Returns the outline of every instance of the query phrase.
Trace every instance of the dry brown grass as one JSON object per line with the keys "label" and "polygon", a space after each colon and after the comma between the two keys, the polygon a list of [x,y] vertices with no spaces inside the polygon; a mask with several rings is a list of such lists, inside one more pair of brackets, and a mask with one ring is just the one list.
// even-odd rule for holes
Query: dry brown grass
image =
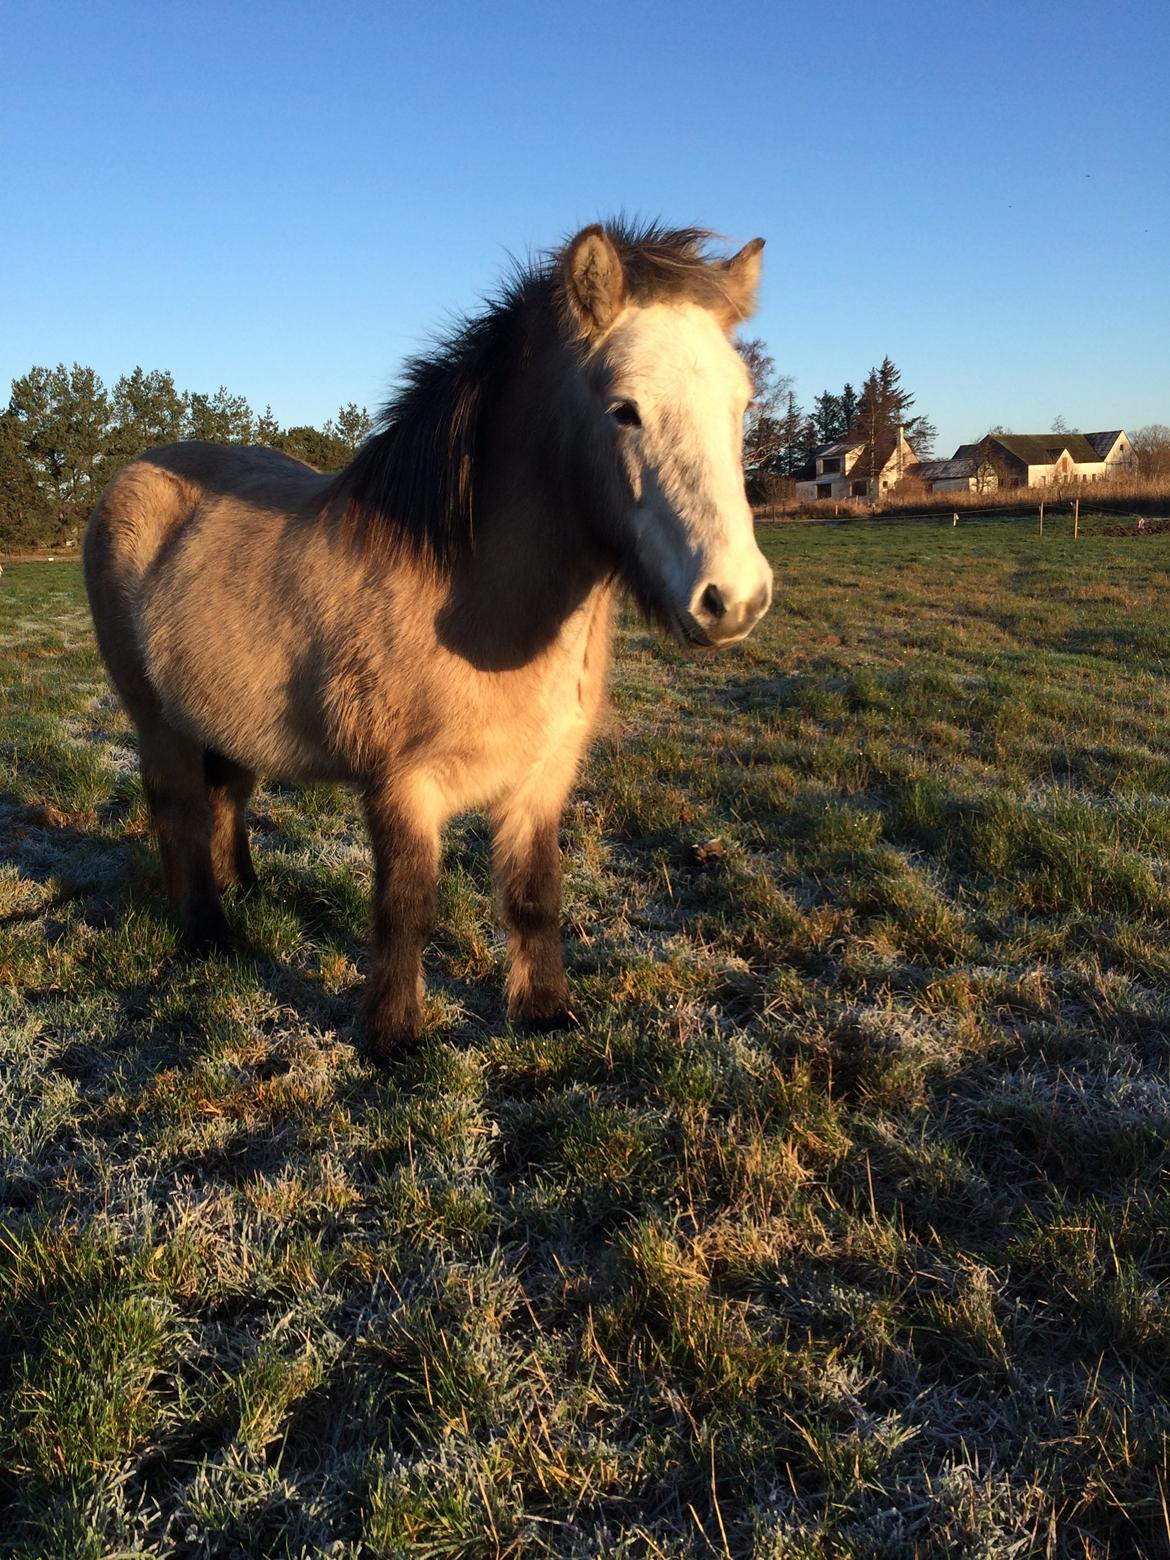
{"label": "dry brown grass", "polygon": [[948,493],[929,492],[920,484],[909,478],[879,502],[855,499],[804,500],[793,498],[756,506],[757,520],[906,517],[983,513],[1000,518],[1037,512],[1042,501],[1048,510],[1067,509],[1075,497],[1081,499],[1082,511],[1124,511],[1129,514],[1160,515],[1170,513],[1170,476],[1150,477],[1129,473],[1094,482],[1066,482],[1034,487],[1003,488],[992,492]]}

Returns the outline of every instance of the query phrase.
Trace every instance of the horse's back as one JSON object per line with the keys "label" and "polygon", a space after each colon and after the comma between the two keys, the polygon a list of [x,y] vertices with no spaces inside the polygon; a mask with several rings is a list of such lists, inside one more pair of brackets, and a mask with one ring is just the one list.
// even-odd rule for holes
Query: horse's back
{"label": "horse's back", "polygon": [[87,577],[96,617],[104,595],[112,591],[124,610],[126,591],[135,594],[154,561],[179,532],[210,507],[226,506],[272,513],[296,511],[323,489],[328,479],[301,461],[277,451],[258,447],[228,447],[202,441],[186,441],[153,448],[121,469],[104,490],[91,514],[83,546]]}

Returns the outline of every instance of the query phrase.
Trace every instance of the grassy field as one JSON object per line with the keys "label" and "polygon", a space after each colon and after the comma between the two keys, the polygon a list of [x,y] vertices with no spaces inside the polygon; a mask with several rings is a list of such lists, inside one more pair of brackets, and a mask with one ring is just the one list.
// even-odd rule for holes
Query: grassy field
{"label": "grassy field", "polygon": [[242,952],[198,964],[182,958],[147,836],[131,741],[95,653],[75,563],[11,565],[0,587],[0,1305],[0,1554],[30,1557],[175,1556],[1160,1556],[1170,1547],[1170,755],[1170,536],[1081,540],[1007,524],[963,528],[884,525],[772,530],[777,605],[749,645],[717,659],[687,659],[628,620],[620,631],[611,716],[566,819],[566,935],[580,1029],[532,1040],[506,1026],[483,822],[467,819],[447,839],[440,925],[428,954],[430,1039],[395,1075],[372,1076],[350,1049],[371,873],[354,798],[331,787],[260,792],[253,829],[262,893],[230,908]]}

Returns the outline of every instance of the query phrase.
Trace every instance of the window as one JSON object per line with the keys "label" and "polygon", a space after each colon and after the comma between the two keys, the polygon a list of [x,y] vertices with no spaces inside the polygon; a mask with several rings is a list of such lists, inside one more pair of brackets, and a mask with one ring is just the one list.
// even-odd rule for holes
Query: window
{"label": "window", "polygon": [[840,474],[842,469],[840,457],[824,458],[822,464],[822,474]]}
{"label": "window", "polygon": [[832,496],[832,483],[817,483],[817,499],[826,499]]}
{"label": "window", "polygon": [[851,496],[858,497],[863,497],[867,496],[868,484],[866,481],[854,481],[851,485]]}

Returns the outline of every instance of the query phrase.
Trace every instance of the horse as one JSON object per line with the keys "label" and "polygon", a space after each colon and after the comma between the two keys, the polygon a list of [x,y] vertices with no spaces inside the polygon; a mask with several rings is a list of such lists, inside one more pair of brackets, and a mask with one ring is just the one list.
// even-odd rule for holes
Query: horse
{"label": "horse", "polygon": [[143,786],[168,893],[195,952],[230,944],[221,893],[255,885],[245,812],[258,773],[284,782],[337,781],[360,787],[374,863],[373,951],[362,997],[359,1049],[380,1066],[418,1042],[422,1011],[422,952],[436,917],[440,829],[453,814],[481,808],[493,827],[493,868],[508,941],[507,1014],[515,1024],[551,1028],[571,1018],[560,930],[560,817],[604,697],[615,594],[624,586],[648,619],[686,646],[710,650],[743,640],[771,604],[772,574],[757,544],[742,475],[742,427],[752,387],[732,336],[754,309],[764,240],[754,239],[728,260],[712,256],[707,230],[596,223],[512,273],[486,307],[405,366],[399,388],[349,465],[332,476],[274,450],[185,441],[152,449],[116,474],[92,509],[83,546],[86,586],[101,654],[137,733]]}

